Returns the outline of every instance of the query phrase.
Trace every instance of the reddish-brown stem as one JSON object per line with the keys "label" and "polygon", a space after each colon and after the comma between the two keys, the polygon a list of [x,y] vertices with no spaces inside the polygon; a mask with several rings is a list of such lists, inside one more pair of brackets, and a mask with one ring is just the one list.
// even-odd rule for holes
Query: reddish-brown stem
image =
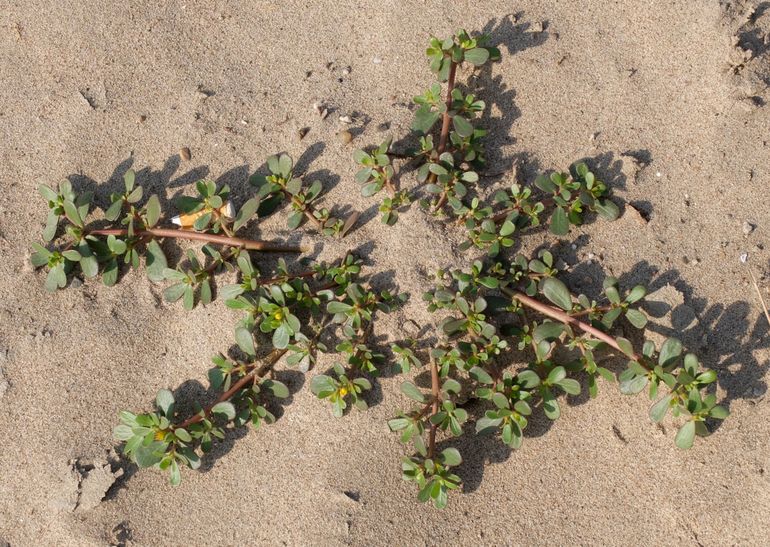
{"label": "reddish-brown stem", "polygon": [[314,223],[319,231],[322,231],[324,226],[322,222],[314,216],[314,208],[309,204],[303,204],[299,201],[295,201],[295,196],[294,196],[286,190],[283,190],[284,196],[289,199],[292,203],[304,208],[301,210],[307,219]]}
{"label": "reddish-brown stem", "polygon": [[204,269],[204,274],[211,274],[219,267],[223,265],[230,260],[240,251],[241,247],[237,247],[232,249],[228,254],[220,259],[213,261],[209,266]]}
{"label": "reddish-brown stem", "polygon": [[204,409],[202,414],[199,413],[178,424],[173,425],[173,429],[185,428],[201,421],[210,416],[212,410],[217,404],[228,400],[248,383],[264,376],[271,370],[278,361],[288,350],[285,349],[281,350],[273,350],[266,358],[264,363],[261,367],[257,368],[255,363],[253,369],[248,373],[242,377],[228,390],[223,393],[215,402]]}
{"label": "reddish-brown stem", "polygon": [[570,316],[575,318],[584,316],[596,312],[605,312],[613,310],[613,306],[602,306],[600,307],[592,308],[588,309],[578,312],[570,314]]}
{"label": "reddish-brown stem", "polygon": [[[213,234],[197,232],[181,229],[150,228],[143,230],[135,231],[135,235],[141,237],[172,238],[201,241],[234,247],[243,247],[244,249],[268,252],[301,253],[308,251],[306,247],[284,245],[274,242],[250,240]],[[95,229],[87,232],[91,235],[104,235],[125,236],[129,234],[125,229]]]}
{"label": "reddish-brown stem", "polygon": [[[456,75],[457,63],[451,62],[450,69],[447,81],[447,89],[445,103],[446,110],[443,114],[442,125],[437,152],[439,156],[446,150],[448,140],[451,126],[452,117],[450,113],[452,102],[452,92],[454,88]],[[437,211],[443,206],[447,199],[447,194],[445,190],[441,195],[434,208],[434,211]],[[432,183],[435,179],[434,174],[430,178]]]}
{"label": "reddish-brown stem", "polygon": [[[560,322],[573,326],[588,334],[596,339],[601,341],[618,351],[625,354],[613,337],[578,319],[557,308],[541,302],[519,291],[508,288],[502,288],[504,293],[518,301],[523,305]],[[638,362],[642,359],[638,354],[634,353],[627,356]]]}
{"label": "reddish-brown stem", "polygon": [[[436,415],[439,411],[440,394],[440,390],[438,366],[434,358],[432,356],[430,360],[431,374],[431,390],[432,394],[431,417]],[[431,421],[429,433],[429,440],[428,457],[433,458],[435,454],[436,434],[438,426]]]}
{"label": "reddish-brown stem", "polygon": [[445,103],[446,109],[443,115],[442,126],[437,152],[440,156],[445,150],[449,135],[452,117],[449,112],[452,104],[452,92],[454,88],[457,65],[458,64],[452,61],[447,81],[447,89]]}

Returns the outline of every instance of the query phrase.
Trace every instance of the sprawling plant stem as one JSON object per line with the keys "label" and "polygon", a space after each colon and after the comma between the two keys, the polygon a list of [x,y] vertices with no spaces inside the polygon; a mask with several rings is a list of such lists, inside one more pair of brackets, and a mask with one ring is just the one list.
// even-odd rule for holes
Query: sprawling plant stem
{"label": "sprawling plant stem", "polygon": [[[438,414],[440,401],[440,384],[438,366],[434,358],[431,357],[430,361],[431,373],[431,389],[432,395],[431,416]],[[430,421],[428,457],[433,458],[435,454],[436,435],[438,427],[438,425]]]}
{"label": "sprawling plant stem", "polygon": [[178,424],[173,425],[175,429],[187,427],[211,416],[212,410],[217,404],[228,400],[241,390],[251,381],[253,382],[269,373],[280,359],[288,350],[284,349],[279,350],[275,348],[268,356],[263,359],[263,365],[257,369],[256,362],[249,365],[252,369],[237,381],[233,386],[222,394],[215,402],[208,406],[202,411]]}
{"label": "sprawling plant stem", "polygon": [[[502,292],[518,301],[523,305],[545,315],[562,323],[574,326],[586,333],[603,342],[620,352],[624,353],[614,338],[598,329],[555,307],[543,303],[519,291],[508,288],[503,288]],[[638,362],[642,362],[639,354],[633,353],[629,357]]]}
{"label": "sprawling plant stem", "polygon": [[439,156],[445,151],[450,132],[452,116],[449,114],[452,104],[452,92],[454,88],[457,65],[458,64],[452,61],[447,82],[446,98],[445,100],[446,110],[443,114],[442,127],[437,152]]}
{"label": "sprawling plant stem", "polygon": [[[446,109],[443,114],[442,125],[439,142],[436,155],[440,156],[445,151],[448,140],[451,127],[451,123],[452,117],[449,112],[452,104],[452,92],[454,88],[456,75],[457,63],[452,62],[450,68],[447,85],[445,104]],[[433,210],[438,211],[443,206],[447,199],[447,192],[443,191]],[[430,182],[435,182],[436,175],[430,176]]]}
{"label": "sprawling plant stem", "polygon": [[[140,237],[171,238],[202,241],[210,243],[239,247],[249,250],[268,252],[300,253],[308,251],[306,247],[285,245],[279,243],[266,241],[259,241],[179,229],[150,228],[135,231],[135,235]],[[86,232],[92,235],[111,235],[124,237],[128,235],[128,230],[122,229],[96,229]]]}

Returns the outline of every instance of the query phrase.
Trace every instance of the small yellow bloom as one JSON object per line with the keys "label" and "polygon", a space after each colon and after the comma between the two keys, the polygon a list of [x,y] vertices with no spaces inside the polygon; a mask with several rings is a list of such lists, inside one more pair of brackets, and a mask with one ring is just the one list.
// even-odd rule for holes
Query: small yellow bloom
{"label": "small yellow bloom", "polygon": [[283,314],[281,310],[277,310],[279,311],[276,311],[274,315],[273,314],[274,319],[278,321],[282,320],[283,316]]}
{"label": "small yellow bloom", "polygon": [[165,431],[161,430],[157,430],[154,436],[154,438],[156,441],[160,441],[164,439],[165,435]]}
{"label": "small yellow bloom", "polygon": [[343,397],[348,394],[348,389],[345,387],[341,387],[339,390],[339,394],[342,398]]}

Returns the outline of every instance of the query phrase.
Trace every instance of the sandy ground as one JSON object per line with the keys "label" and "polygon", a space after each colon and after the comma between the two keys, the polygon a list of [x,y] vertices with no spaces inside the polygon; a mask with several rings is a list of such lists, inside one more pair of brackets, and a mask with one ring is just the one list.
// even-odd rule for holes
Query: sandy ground
{"label": "sandy ground", "polygon": [[[452,2],[447,8],[434,1],[338,2],[48,2],[5,0],[0,11],[0,536],[0,545],[392,544],[767,544],[770,533],[770,414],[767,395],[770,334],[747,274],[751,267],[766,298],[770,284],[770,127],[766,102],[770,100],[770,3],[755,1]],[[401,482],[399,463],[404,450],[385,426],[386,419],[407,403],[398,391],[399,378],[382,379],[373,409],[335,420],[294,372],[283,375],[295,394],[275,426],[235,432],[175,489],[156,471],[139,472],[113,458],[111,432],[119,409],[146,410],[160,387],[179,388],[180,398],[201,393],[209,356],[229,346],[235,314],[216,304],[189,312],[160,302],[160,288],[133,273],[112,289],[93,282],[48,295],[41,274],[27,264],[30,242],[38,240],[46,212],[35,186],[68,178],[82,187],[96,184],[102,202],[131,165],[146,188],[171,198],[204,175],[246,192],[246,178],[273,152],[288,151],[326,184],[325,206],[364,212],[362,226],[343,241],[328,241],[307,230],[302,237],[322,260],[333,260],[350,247],[363,253],[379,287],[393,283],[414,296],[407,307],[377,323],[378,341],[397,340],[408,317],[428,327],[434,322],[419,299],[436,267],[463,266],[470,256],[456,250],[461,235],[414,208],[391,230],[379,225],[372,201],[357,195],[352,148],[406,135],[411,120],[410,99],[433,81],[422,52],[430,34],[444,35],[460,27],[490,32],[504,59],[478,78],[479,93],[491,106],[486,120],[493,171],[519,162],[521,180],[585,157],[627,207],[617,223],[597,222],[574,231],[558,248],[573,289],[596,292],[605,271],[620,276],[624,285],[647,281],[670,310],[652,330],[678,334],[719,376],[719,392],[733,414],[712,437],[685,453],[674,448],[672,426],[662,431],[648,420],[646,397],[626,398],[609,385],[596,401],[573,400],[555,425],[535,421],[523,448],[513,454],[498,442],[467,436],[462,440],[464,489],[443,512],[416,503],[414,486]],[[288,238],[282,217],[266,221],[253,235]],[[355,116],[353,144],[340,141],[340,115]],[[324,121],[311,108],[317,100],[333,108]],[[528,252],[549,239],[535,234],[523,248]],[[189,162],[177,155],[185,145],[193,152]],[[296,131],[311,128],[301,142]]]}

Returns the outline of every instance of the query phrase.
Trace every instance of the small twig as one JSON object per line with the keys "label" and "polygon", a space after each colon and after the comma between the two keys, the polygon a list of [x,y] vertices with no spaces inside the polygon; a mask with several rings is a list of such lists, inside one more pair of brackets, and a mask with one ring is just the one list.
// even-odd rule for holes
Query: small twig
{"label": "small twig", "polygon": [[[203,241],[215,244],[226,245],[233,247],[242,247],[248,250],[255,250],[269,252],[302,253],[310,250],[305,247],[284,245],[274,242],[249,240],[245,239],[179,229],[151,228],[135,231],[135,235],[141,237],[173,238],[191,240]],[[86,232],[92,235],[106,235],[125,236],[129,233],[123,229],[97,229]]]}

